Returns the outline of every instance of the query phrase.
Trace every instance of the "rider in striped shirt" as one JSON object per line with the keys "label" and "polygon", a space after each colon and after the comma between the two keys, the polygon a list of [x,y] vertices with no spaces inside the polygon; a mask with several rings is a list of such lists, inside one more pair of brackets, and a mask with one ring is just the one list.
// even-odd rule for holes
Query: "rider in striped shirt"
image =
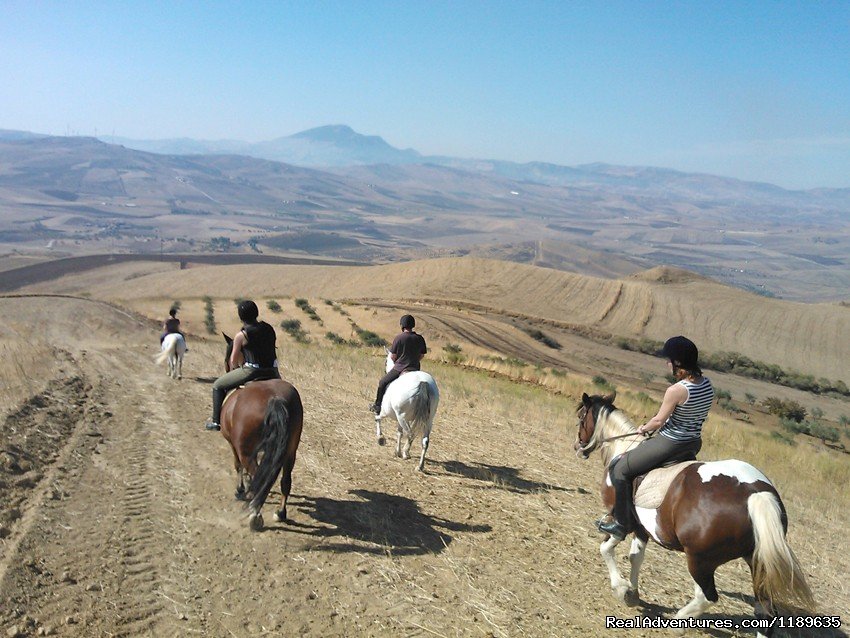
{"label": "rider in striped shirt", "polygon": [[684,336],[678,336],[667,340],[661,352],[667,359],[677,381],[667,389],[658,413],[645,424],[638,428],[638,433],[647,434],[657,431],[659,435],[655,436],[617,458],[609,468],[609,474],[615,493],[615,504],[613,510],[613,520],[609,522],[600,521],[598,525],[599,530],[621,540],[634,529],[632,482],[634,478],[662,465],[695,459],[701,447],[701,435],[702,427],[714,399],[714,390],[708,378],[704,377],[698,363],[698,350],[695,344]]}

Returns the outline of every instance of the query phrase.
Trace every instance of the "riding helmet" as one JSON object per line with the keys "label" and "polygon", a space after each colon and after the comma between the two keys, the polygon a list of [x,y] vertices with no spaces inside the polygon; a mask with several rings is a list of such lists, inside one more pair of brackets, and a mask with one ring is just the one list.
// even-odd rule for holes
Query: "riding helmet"
{"label": "riding helmet", "polygon": [[400,325],[402,329],[407,329],[412,330],[415,326],[415,318],[411,315],[407,314],[402,316],[400,320]]}
{"label": "riding helmet", "polygon": [[698,350],[695,344],[690,340],[683,336],[678,336],[670,338],[666,341],[660,353],[666,357],[677,366],[687,370],[693,370],[698,369]]}
{"label": "riding helmet", "polygon": [[239,318],[244,322],[252,322],[256,321],[259,313],[258,308],[254,301],[250,300],[242,300],[237,307]]}

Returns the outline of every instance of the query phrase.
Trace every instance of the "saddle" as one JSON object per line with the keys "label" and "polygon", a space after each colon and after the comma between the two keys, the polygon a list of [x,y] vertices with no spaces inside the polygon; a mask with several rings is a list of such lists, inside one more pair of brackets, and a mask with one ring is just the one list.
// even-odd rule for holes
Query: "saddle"
{"label": "saddle", "polygon": [[633,506],[648,509],[656,509],[660,506],[669,487],[678,474],[691,465],[699,461],[695,460],[680,462],[654,469],[646,474],[636,477],[633,482]]}

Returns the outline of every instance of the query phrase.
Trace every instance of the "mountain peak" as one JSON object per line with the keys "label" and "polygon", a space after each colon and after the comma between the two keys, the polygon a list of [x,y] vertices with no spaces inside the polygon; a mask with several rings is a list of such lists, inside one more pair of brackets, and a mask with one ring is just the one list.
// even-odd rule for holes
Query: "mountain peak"
{"label": "mountain peak", "polygon": [[332,142],[351,141],[368,137],[360,134],[347,125],[327,125],[306,130],[295,134],[291,136],[292,138],[305,139],[316,141]]}

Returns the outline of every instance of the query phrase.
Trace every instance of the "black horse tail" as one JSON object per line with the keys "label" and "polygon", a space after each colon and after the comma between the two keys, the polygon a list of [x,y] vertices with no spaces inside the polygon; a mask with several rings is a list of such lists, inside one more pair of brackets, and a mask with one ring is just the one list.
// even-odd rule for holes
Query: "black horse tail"
{"label": "black horse tail", "polygon": [[290,437],[290,417],[285,399],[277,397],[269,400],[261,431],[261,437],[253,455],[254,462],[260,461],[251,482],[249,490],[253,497],[249,504],[250,509],[254,512],[258,512],[263,506],[272,487],[281,471]]}

